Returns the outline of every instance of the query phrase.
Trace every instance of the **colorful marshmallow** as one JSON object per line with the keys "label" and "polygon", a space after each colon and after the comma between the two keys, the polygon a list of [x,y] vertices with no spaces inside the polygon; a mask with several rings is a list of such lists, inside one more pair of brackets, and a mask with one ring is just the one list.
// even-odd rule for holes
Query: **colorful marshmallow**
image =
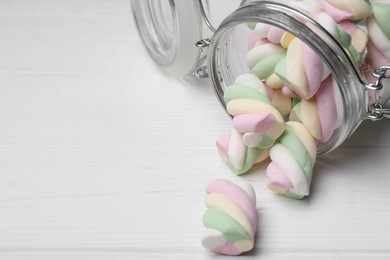
{"label": "colorful marshmallow", "polygon": [[[272,104],[267,95],[267,90],[263,83],[256,77],[250,74],[245,74],[238,77],[233,85],[229,86],[225,91],[224,96],[227,111],[234,117],[244,114],[257,114],[272,115],[274,119],[272,126],[265,132],[260,134],[264,135],[273,140],[279,137],[284,132],[284,118],[276,108]],[[260,146],[261,149],[266,147]]]}
{"label": "colorful marshmallow", "polygon": [[270,43],[272,42],[268,42],[259,45],[250,50],[247,55],[247,60],[246,60],[248,68],[250,68],[252,74],[256,75],[259,79],[264,80],[272,74],[276,65],[280,59],[284,57],[286,51],[283,47],[278,44]]}
{"label": "colorful marshmallow", "polygon": [[309,99],[314,96],[318,89],[322,80],[328,76],[330,72],[319,56],[309,47],[296,37],[288,46],[286,57],[280,60],[275,69],[275,73],[280,77],[287,87],[288,87],[295,93],[304,99]]}
{"label": "colorful marshmallow", "polygon": [[354,61],[360,64],[362,63],[366,53],[367,48],[368,36],[367,29],[363,26],[359,26],[356,24],[349,21],[344,21],[340,23],[339,22],[339,27],[343,30],[350,36],[351,40],[350,39],[350,44],[347,48]]}
{"label": "colorful marshmallow", "polygon": [[208,209],[203,216],[203,223],[206,229],[202,236],[202,245],[209,250],[219,254],[230,255],[240,255],[241,253],[250,251],[254,246],[254,242],[257,223],[256,200],[255,193],[251,185],[245,182],[237,182],[221,179],[216,179],[207,185],[206,190],[206,195],[205,203]]}
{"label": "colorful marshmallow", "polygon": [[334,89],[338,87],[332,84],[336,84],[331,76],[322,82],[320,87],[316,94],[312,99],[308,100],[303,99],[295,105],[289,118],[292,121],[298,121],[302,122],[313,137],[318,140],[324,142],[328,141],[331,137],[338,124],[337,125],[338,120],[337,117],[342,113],[336,104],[335,100],[340,98],[334,95],[337,94]]}
{"label": "colorful marshmallow", "polygon": [[371,9],[369,3],[365,0],[323,0],[323,7],[326,13],[327,13],[337,22],[343,21],[347,20],[356,21],[369,17],[371,14]]}
{"label": "colorful marshmallow", "polygon": [[257,147],[250,147],[244,144],[243,135],[234,129],[229,133],[223,134],[219,139],[218,137],[216,144],[218,152],[223,161],[227,164],[231,171],[237,175],[240,175],[248,171],[257,163],[264,161],[269,155],[269,149],[261,149]]}
{"label": "colorful marshmallow", "polygon": [[224,99],[228,111],[233,117],[233,129],[231,133],[222,135],[217,141],[216,145],[220,155],[223,160],[235,174],[240,175],[248,171],[253,165],[266,159],[269,155],[269,148],[273,145],[275,141],[284,131],[284,118],[280,113],[272,104],[267,95],[269,90],[266,87],[257,77],[251,74],[245,74],[238,77],[233,85],[229,86],[224,93]]}
{"label": "colorful marshmallow", "polygon": [[268,166],[267,170],[268,186],[272,191],[285,195],[287,197],[294,199],[301,199],[309,195],[313,169],[316,158],[316,143],[314,139],[306,129],[304,125],[298,122],[286,122],[286,131],[281,137],[278,144],[274,145],[271,149],[270,153],[270,157],[272,161]]}

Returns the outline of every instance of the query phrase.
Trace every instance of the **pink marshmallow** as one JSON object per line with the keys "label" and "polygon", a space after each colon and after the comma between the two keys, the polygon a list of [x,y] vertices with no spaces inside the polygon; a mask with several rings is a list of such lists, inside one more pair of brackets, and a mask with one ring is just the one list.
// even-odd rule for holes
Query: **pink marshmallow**
{"label": "pink marshmallow", "polygon": [[308,99],[309,99],[315,95],[315,94],[318,90],[320,86],[323,74],[324,66],[323,62],[316,52],[314,52],[314,50],[302,42],[301,47],[302,45],[303,59],[304,65],[308,86],[308,92],[306,96],[303,98]]}
{"label": "pink marshmallow", "polygon": [[216,144],[217,148],[223,155],[228,156],[228,152],[230,136],[230,133],[226,133],[222,135],[217,139]]}
{"label": "pink marshmallow", "polygon": [[293,188],[293,185],[287,176],[285,175],[283,170],[278,166],[275,163],[271,162],[268,166],[266,172],[268,180],[270,183],[279,187],[285,188],[286,189]]}
{"label": "pink marshmallow", "polygon": [[243,252],[238,251],[234,245],[233,242],[229,241],[223,245],[217,247],[213,249],[214,252],[220,254],[229,255],[231,255],[236,256],[234,255],[239,255]]}
{"label": "pink marshmallow", "polygon": [[282,37],[285,32],[286,31],[278,27],[274,26],[272,26],[269,31],[267,35],[267,39],[271,42],[277,44],[279,44]]}
{"label": "pink marshmallow", "polygon": [[289,87],[285,86],[284,85],[281,89],[281,90],[283,94],[284,95],[288,97],[295,97],[297,96],[295,92],[292,91]]}
{"label": "pink marshmallow", "polygon": [[344,21],[338,24],[345,32],[346,32],[352,36],[354,35],[357,30],[357,28],[356,24],[353,23],[349,21]]}
{"label": "pink marshmallow", "polygon": [[316,95],[317,106],[318,110],[321,128],[321,141],[324,142],[328,141],[331,137],[336,127],[337,119],[337,111],[333,89],[333,83],[331,75],[328,78],[323,81],[319,90]]}
{"label": "pink marshmallow", "polygon": [[265,91],[266,89],[267,97],[270,99],[268,100],[272,100],[274,96],[275,92],[274,89],[271,88],[266,85],[264,86],[266,86]]}
{"label": "pink marshmallow", "polygon": [[390,61],[378,50],[372,42],[371,39],[368,43],[368,55],[370,59],[371,63],[375,68],[385,65],[390,65]]}
{"label": "pink marshmallow", "polygon": [[326,1],[323,1],[323,5],[324,11],[334,19],[337,23],[342,21],[351,19],[354,15],[351,13],[349,13],[337,8]]}
{"label": "pink marshmallow", "polygon": [[214,193],[218,193],[223,195],[227,197],[240,207],[245,213],[248,217],[251,222],[253,230],[257,229],[256,228],[257,222],[257,214],[252,201],[249,195],[237,185],[227,180],[219,179],[214,181],[207,185],[206,190],[206,194]]}
{"label": "pink marshmallow", "polygon": [[249,50],[254,48],[259,38],[255,32],[252,32],[249,37],[248,44],[248,48]]}
{"label": "pink marshmallow", "polygon": [[272,43],[265,38],[257,38],[257,39],[254,44],[252,48],[248,49],[250,50],[258,46],[265,44]]}
{"label": "pink marshmallow", "polygon": [[265,133],[271,129],[276,122],[276,118],[273,114],[269,113],[259,113],[255,114],[245,114],[239,115],[234,117],[233,122],[233,126],[237,131],[241,133],[252,132],[261,133]]}

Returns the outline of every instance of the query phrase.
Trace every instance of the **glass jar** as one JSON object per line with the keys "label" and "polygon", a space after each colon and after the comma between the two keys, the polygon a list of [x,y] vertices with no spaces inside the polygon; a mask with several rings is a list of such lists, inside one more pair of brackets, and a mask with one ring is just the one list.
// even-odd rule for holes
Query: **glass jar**
{"label": "glass jar", "polygon": [[240,4],[240,1],[234,0],[215,0],[211,1],[187,0],[131,0],[132,8],[138,31],[149,54],[154,61],[163,69],[175,77],[179,78],[183,78],[187,76],[199,78],[207,77],[205,69],[207,59],[207,51],[202,48],[208,46],[209,40],[215,31],[215,27],[231,12],[235,10]]}
{"label": "glass jar", "polygon": [[[250,71],[246,63],[246,56],[252,47],[248,45],[248,41],[253,33],[253,27],[261,24],[278,28],[293,35],[317,54],[329,70],[338,87],[340,104],[338,110],[340,114],[341,121],[329,139],[323,142],[319,142],[317,148],[318,155],[329,152],[340,146],[354,131],[364,119],[378,120],[384,117],[388,117],[390,111],[385,108],[389,100],[390,92],[387,80],[390,76],[389,69],[390,64],[384,64],[373,71],[373,77],[367,73],[367,66],[362,66],[362,62],[353,55],[341,38],[335,36],[334,28],[327,26],[326,18],[321,18],[319,11],[300,1],[228,1],[231,7],[223,9],[225,1],[210,8],[212,1],[182,0],[159,1],[143,0],[133,0],[133,10],[139,32],[150,55],[156,63],[175,76],[181,78],[186,77],[209,78],[221,103],[225,108],[224,93],[227,87],[233,83],[237,77]],[[214,13],[222,14],[227,16],[215,30],[211,22]],[[228,14],[234,6],[240,6],[233,13]],[[364,49],[361,58],[368,53]],[[368,82],[367,78],[374,82]]]}

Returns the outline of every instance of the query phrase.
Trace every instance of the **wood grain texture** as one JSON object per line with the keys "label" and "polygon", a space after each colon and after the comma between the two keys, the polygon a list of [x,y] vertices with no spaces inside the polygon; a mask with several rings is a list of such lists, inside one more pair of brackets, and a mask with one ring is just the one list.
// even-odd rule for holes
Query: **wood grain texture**
{"label": "wood grain texture", "polygon": [[[4,1],[0,5],[0,259],[86,259],[207,259],[216,257],[201,248],[200,239],[205,185],[215,177],[228,177],[231,173],[218,157],[214,145],[216,138],[230,128],[230,123],[213,94],[210,83],[187,85],[162,73],[149,59],[136,32],[127,0],[18,0]],[[319,159],[310,197],[302,201],[294,201],[275,195],[265,188],[264,166],[260,166],[243,177],[254,186],[258,199],[259,228],[257,234],[256,250],[245,258],[277,259],[388,259],[390,255],[390,155],[389,120],[375,123],[365,123],[346,144],[334,152]]]}

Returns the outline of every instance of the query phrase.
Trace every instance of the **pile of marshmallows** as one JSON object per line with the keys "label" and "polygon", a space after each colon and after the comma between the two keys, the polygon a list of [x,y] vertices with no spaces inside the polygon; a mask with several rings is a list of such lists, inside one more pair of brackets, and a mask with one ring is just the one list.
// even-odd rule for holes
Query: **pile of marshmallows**
{"label": "pile of marshmallows", "polygon": [[[249,24],[253,32],[248,42],[250,50],[247,54],[246,60],[250,73],[239,76],[225,91],[224,99],[228,113],[233,116],[233,130],[217,139],[217,148],[222,158],[233,172],[239,175],[245,173],[255,164],[261,162],[270,156],[271,162],[267,168],[268,188],[293,199],[301,199],[308,195],[319,142],[328,142],[343,121],[343,105],[338,86],[324,62],[310,47],[292,34],[277,27],[266,24]],[[384,1],[346,0],[310,0],[293,3],[311,13],[319,22],[348,52],[355,63],[368,72],[366,76],[370,81],[372,68],[390,64],[390,11],[390,4],[388,0]]]}
{"label": "pile of marshmallows", "polygon": [[[263,24],[253,24],[248,26],[254,31],[248,42],[250,50],[247,55],[247,63],[250,73],[239,76],[232,85],[225,90],[224,97],[227,111],[233,116],[233,130],[217,139],[217,148],[223,160],[235,174],[240,175],[250,170],[253,165],[270,157],[271,161],[267,168],[268,187],[272,190],[293,199],[301,199],[308,195],[319,142],[328,142],[343,120],[342,101],[338,87],[329,70],[313,50],[293,35],[279,28]],[[368,71],[366,78],[373,81],[370,74],[373,68],[390,64],[390,0],[382,0],[307,0],[291,2],[309,11],[332,36],[337,39],[363,71]],[[224,180],[215,180],[206,189],[206,204],[208,208],[202,220],[207,228],[202,239],[203,246],[215,252],[230,255],[237,255],[253,249],[257,219],[256,215],[254,190],[245,183],[234,183]]]}

